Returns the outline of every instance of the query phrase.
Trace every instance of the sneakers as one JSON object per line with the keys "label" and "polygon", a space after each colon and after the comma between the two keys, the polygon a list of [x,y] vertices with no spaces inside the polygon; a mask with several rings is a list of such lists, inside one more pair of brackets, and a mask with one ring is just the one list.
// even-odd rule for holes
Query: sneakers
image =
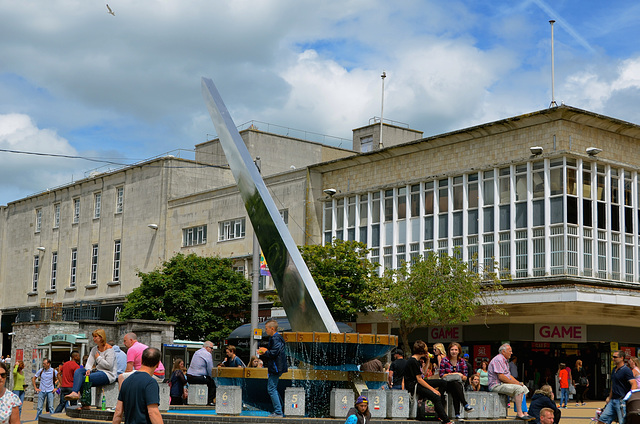
{"label": "sneakers", "polygon": [[535,420],[535,418],[527,414],[526,414],[522,416],[517,416],[516,419],[526,421],[530,421]]}
{"label": "sneakers", "polygon": [[283,418],[283,415],[279,414],[278,414],[274,412],[275,413],[270,414],[269,417],[270,418]]}
{"label": "sneakers", "polygon": [[474,410],[474,408],[468,404],[467,403],[464,407],[464,409],[466,412],[470,412]]}

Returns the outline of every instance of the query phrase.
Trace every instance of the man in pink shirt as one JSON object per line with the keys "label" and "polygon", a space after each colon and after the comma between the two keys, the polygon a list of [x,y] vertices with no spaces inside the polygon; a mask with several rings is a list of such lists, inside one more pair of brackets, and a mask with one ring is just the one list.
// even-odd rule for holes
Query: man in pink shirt
{"label": "man in pink shirt", "polygon": [[[129,375],[141,368],[142,360],[142,354],[144,350],[148,348],[148,346],[137,341],[136,333],[126,333],[123,339],[124,344],[127,348],[127,366],[125,372],[118,377],[119,386]],[[165,370],[161,361],[154,372],[154,377],[160,382],[164,381]]]}
{"label": "man in pink shirt", "polygon": [[488,379],[490,391],[510,396],[514,398],[517,414],[516,418],[525,421],[533,420],[534,418],[523,412],[522,407],[523,397],[528,393],[528,389],[523,383],[518,381],[511,375],[508,363],[509,359],[512,355],[512,349],[508,342],[499,347],[499,354],[494,357],[491,361],[488,368]]}

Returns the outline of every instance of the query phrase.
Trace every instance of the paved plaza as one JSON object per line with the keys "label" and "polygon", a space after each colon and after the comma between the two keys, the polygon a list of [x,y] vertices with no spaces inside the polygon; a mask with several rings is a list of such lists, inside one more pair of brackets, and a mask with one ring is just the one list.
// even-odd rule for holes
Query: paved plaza
{"label": "paved plaza", "polygon": [[[587,424],[591,422],[591,418],[595,415],[595,409],[604,405],[604,401],[587,401],[587,405],[576,407],[575,404],[570,404],[567,409],[562,409],[562,418],[560,422],[563,424]],[[21,423],[35,423],[36,412],[33,402],[25,401],[21,419]],[[514,420],[515,414],[511,409],[508,419],[510,421]],[[303,419],[304,422],[313,422],[319,420],[314,418]],[[291,422],[301,422],[301,418],[290,418]],[[335,420],[336,423],[343,423],[345,420]],[[467,422],[472,423],[477,420],[466,420]],[[386,420],[377,420],[375,421],[384,423]],[[264,418],[265,423],[272,420]],[[260,421],[260,418],[254,417],[256,421]],[[506,420],[495,420],[498,422]]]}

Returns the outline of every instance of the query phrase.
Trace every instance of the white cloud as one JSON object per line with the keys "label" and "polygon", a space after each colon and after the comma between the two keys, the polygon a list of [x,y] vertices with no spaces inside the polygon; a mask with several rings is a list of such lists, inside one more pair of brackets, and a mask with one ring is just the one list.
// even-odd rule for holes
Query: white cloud
{"label": "white cloud", "polygon": [[0,205],[18,199],[10,197],[17,191],[24,193],[33,193],[48,187],[53,187],[71,181],[71,174],[79,165],[77,160],[7,152],[7,150],[48,153],[62,155],[77,155],[76,150],[69,145],[68,141],[58,135],[55,130],[38,128],[29,116],[22,114],[6,114],[0,116],[0,171]]}

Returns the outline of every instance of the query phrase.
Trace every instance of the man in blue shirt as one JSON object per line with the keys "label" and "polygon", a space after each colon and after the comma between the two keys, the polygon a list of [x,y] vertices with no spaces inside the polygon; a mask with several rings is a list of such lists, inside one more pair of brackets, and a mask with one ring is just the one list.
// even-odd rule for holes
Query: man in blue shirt
{"label": "man in blue shirt", "polygon": [[[32,383],[38,396],[38,400],[36,420],[37,420],[43,409],[45,399],[46,397],[49,413],[54,413],[54,408],[53,408],[55,384],[57,383],[57,371],[51,367],[49,359],[43,359],[43,366],[32,378]],[[39,387],[36,386],[36,378],[40,378],[40,383]]]}
{"label": "man in blue shirt", "polygon": [[195,352],[191,360],[189,368],[187,371],[187,380],[190,385],[197,384],[206,384],[208,387],[208,404],[213,406],[216,393],[216,387],[215,382],[212,377],[213,363],[212,350],[213,352],[213,343],[210,341],[205,341],[202,348]]}
{"label": "man in blue shirt", "polygon": [[141,365],[139,369],[128,377],[122,384],[118,397],[118,401],[112,422],[114,424],[120,424],[123,416],[126,424],[162,424],[163,420],[159,408],[160,399],[158,382],[153,377],[154,373],[160,362],[161,352],[155,348],[146,348],[142,354]]}
{"label": "man in blue shirt", "polygon": [[598,423],[607,424],[611,424],[612,421],[617,420],[620,424],[624,424],[625,415],[621,401],[624,396],[631,390],[635,390],[637,387],[635,378],[631,369],[625,365],[625,352],[618,350],[613,353],[612,356],[615,366],[612,372],[611,379],[611,386],[610,393],[606,400],[607,403],[598,420]]}
{"label": "man in blue shirt", "polygon": [[225,359],[217,367],[236,367],[243,368],[246,366],[243,362],[236,354],[236,348],[232,345],[228,345],[225,349]]}
{"label": "man in blue shirt", "polygon": [[268,370],[268,381],[267,390],[272,402],[275,411],[269,417],[283,417],[282,404],[277,388],[280,376],[284,373],[288,371],[287,359],[285,351],[285,342],[282,336],[277,332],[278,324],[276,320],[269,320],[265,325],[265,329],[270,338],[267,348],[261,347],[257,353],[263,361]]}

